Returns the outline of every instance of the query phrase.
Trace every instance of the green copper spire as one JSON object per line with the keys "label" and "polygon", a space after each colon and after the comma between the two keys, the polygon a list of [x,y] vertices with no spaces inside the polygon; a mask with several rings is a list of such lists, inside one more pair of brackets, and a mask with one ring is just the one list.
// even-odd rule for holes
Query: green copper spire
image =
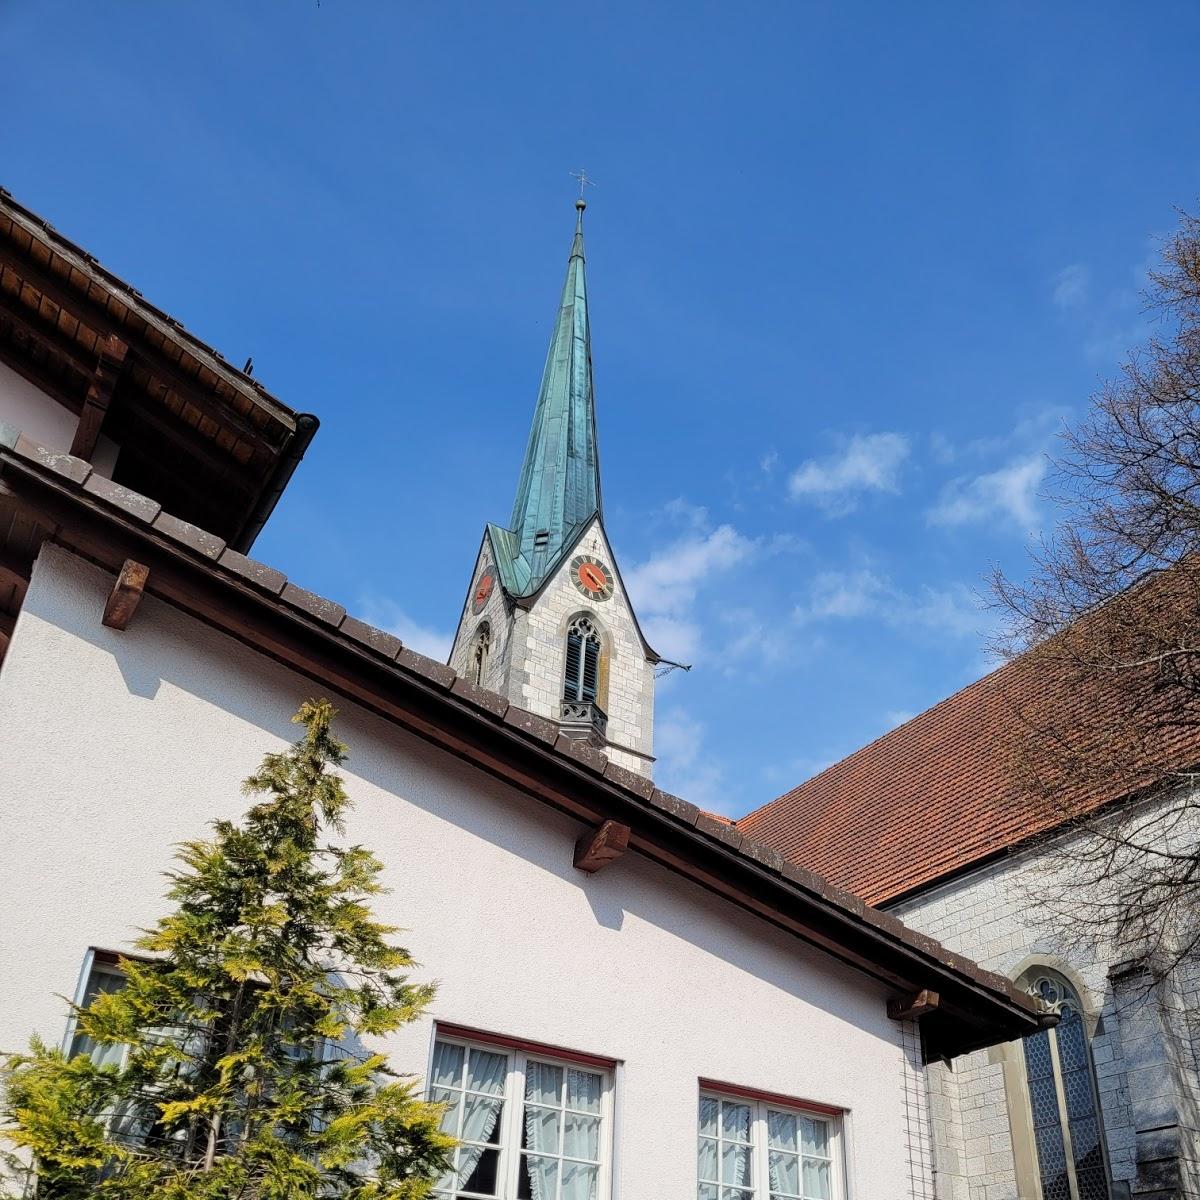
{"label": "green copper spire", "polygon": [[601,513],[601,492],[594,406],[590,335],[588,318],[582,221],[585,201],[576,200],[578,215],[563,291],[544,369],[509,529],[491,528],[498,559],[503,583],[513,595],[523,596],[536,592],[593,516]]}

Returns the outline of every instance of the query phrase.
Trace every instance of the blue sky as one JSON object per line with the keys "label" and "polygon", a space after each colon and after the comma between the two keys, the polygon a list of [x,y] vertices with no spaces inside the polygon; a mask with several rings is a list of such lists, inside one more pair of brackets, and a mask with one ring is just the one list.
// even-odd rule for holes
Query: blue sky
{"label": "blue sky", "polygon": [[319,414],[323,429],[255,551],[300,581],[435,652],[453,631],[484,521],[507,517],[570,241],[575,167],[595,176],[588,214],[589,277],[607,526],[649,634],[663,652],[696,665],[663,681],[658,706],[659,783],[706,806],[736,815],[766,800],[984,672],[988,616],[976,599],[991,563],[1022,572],[1029,535],[1055,519],[1038,494],[1055,433],[1149,327],[1138,294],[1156,242],[1200,193],[1200,8],[1193,3],[923,4],[411,4],[357,0],[208,0],[165,4],[0,0],[0,183],[235,361],[254,356],[257,376],[289,405]]}

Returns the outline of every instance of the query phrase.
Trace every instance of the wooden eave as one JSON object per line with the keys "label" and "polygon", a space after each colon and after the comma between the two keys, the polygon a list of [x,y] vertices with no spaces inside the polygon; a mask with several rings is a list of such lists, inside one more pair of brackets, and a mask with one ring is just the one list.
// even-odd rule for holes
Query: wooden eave
{"label": "wooden eave", "polygon": [[87,463],[34,446],[11,431],[0,439],[0,486],[9,504],[16,503],[43,523],[50,538],[116,576],[129,558],[147,567],[145,591],[175,607],[539,801],[597,830],[608,820],[629,828],[628,847],[885,985],[895,1000],[928,990],[940,1001],[919,1020],[926,1058],[946,1058],[1032,1033],[1046,1021],[1036,1003],[1003,977],[990,973],[782,857],[580,743],[561,737],[555,724],[526,712],[456,675],[450,668],[402,647],[398,639],[348,616],[340,606],[286,582],[280,573],[221,547],[219,540],[178,522],[105,481],[92,487]]}
{"label": "wooden eave", "polygon": [[122,445],[118,471],[138,490],[164,489],[162,496],[198,523],[248,547],[290,471],[316,425],[315,419],[292,411],[166,314],[148,304],[140,294],[0,189],[0,359],[73,412],[80,413],[103,344],[115,337],[128,348],[104,423],[104,432]]}

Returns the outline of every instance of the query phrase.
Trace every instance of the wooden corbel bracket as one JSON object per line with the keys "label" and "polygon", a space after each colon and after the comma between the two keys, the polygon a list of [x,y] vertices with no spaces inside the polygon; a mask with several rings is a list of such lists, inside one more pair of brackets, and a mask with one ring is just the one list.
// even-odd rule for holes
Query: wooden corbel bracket
{"label": "wooden corbel bracket", "polygon": [[938,993],[928,989],[923,989],[915,993],[889,1000],[887,1004],[888,1017],[895,1020],[914,1020],[938,1008],[940,1001]]}
{"label": "wooden corbel bracket", "polygon": [[574,867],[588,873],[595,873],[624,854],[628,847],[630,835],[630,827],[612,820],[606,820],[598,829],[585,833],[576,844],[574,854]]}
{"label": "wooden corbel bracket", "polygon": [[127,558],[124,563],[106,602],[102,619],[103,626],[122,631],[126,629],[141,600],[149,572],[148,566]]}
{"label": "wooden corbel bracket", "polygon": [[128,351],[127,344],[114,335],[109,335],[101,345],[98,361],[92,375],[70,449],[71,455],[90,461],[97,445],[101,429]]}

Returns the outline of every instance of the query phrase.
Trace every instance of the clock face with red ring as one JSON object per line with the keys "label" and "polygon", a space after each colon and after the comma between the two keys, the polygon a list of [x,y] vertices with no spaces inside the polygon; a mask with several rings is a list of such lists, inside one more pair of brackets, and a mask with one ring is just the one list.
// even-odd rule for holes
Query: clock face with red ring
{"label": "clock face with red ring", "polygon": [[577,589],[591,600],[604,601],[610,598],[613,592],[613,577],[611,569],[598,558],[588,555],[578,555],[571,561],[570,572],[572,581]]}
{"label": "clock face with red ring", "polygon": [[480,577],[472,598],[472,610],[475,615],[481,613],[489,598],[493,589],[495,580],[491,571],[487,570]]}

